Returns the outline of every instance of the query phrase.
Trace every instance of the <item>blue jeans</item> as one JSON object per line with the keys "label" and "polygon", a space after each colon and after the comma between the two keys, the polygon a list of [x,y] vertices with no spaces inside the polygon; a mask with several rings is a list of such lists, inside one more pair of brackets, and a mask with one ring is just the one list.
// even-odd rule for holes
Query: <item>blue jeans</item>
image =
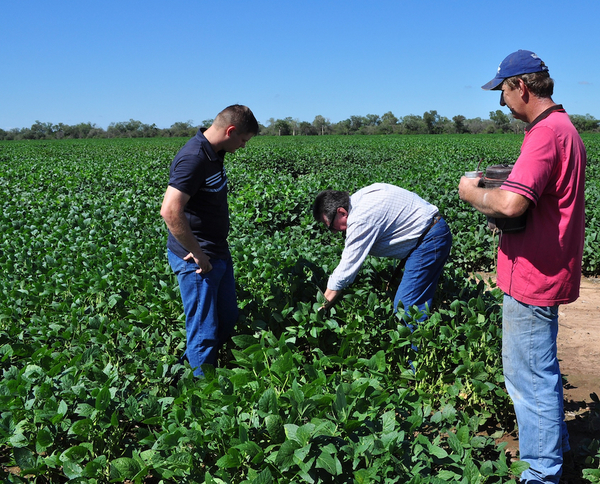
{"label": "blue jeans", "polygon": [[[452,242],[452,236],[448,226],[444,219],[440,219],[427,233],[420,245],[410,254],[406,261],[401,282],[395,295],[394,306],[396,311],[400,302],[406,311],[414,305],[423,313],[419,320],[423,320],[427,318],[426,309],[431,308],[439,278],[450,253]],[[412,330],[412,325],[408,325]]]}
{"label": "blue jeans", "polygon": [[531,467],[522,473],[520,482],[558,483],[562,472],[563,453],[570,450],[567,427],[564,418],[562,380],[557,356],[558,306],[541,307],[524,304],[505,294],[503,306],[503,331],[502,356],[506,388],[513,401],[519,432],[519,447],[520,459],[529,463]]}
{"label": "blue jeans", "polygon": [[237,321],[238,311],[232,259],[211,259],[212,269],[209,273],[201,274],[196,273],[198,266],[192,258],[186,262],[168,249],[168,259],[172,269],[177,276],[186,319],[185,323],[186,327],[187,345],[185,354],[196,376],[204,376],[200,365],[205,364],[216,366],[218,351],[229,338]]}

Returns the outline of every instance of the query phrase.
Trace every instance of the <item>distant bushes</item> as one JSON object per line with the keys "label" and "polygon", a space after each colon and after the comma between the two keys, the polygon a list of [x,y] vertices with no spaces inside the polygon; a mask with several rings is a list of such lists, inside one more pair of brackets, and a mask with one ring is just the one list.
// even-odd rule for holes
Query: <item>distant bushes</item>
{"label": "distant bushes", "polygon": [[[372,114],[364,116],[356,116],[334,123],[320,115],[315,117],[312,123],[291,118],[279,119],[269,118],[267,126],[260,125],[260,135],[287,136],[347,135],[422,134],[444,134],[523,133],[526,124],[513,118],[500,110],[490,112],[489,119],[476,118],[468,119],[461,115],[454,116],[451,120],[432,110],[425,113],[421,116],[412,114],[399,118],[388,112],[381,116]],[[119,138],[184,137],[188,138],[194,135],[200,127],[207,127],[212,123],[212,119],[205,120],[199,125],[194,125],[192,121],[178,122],[165,129],[158,128],[154,123],[150,125],[134,119],[128,121],[111,123],[106,130],[90,122],[70,126],[62,123],[55,124],[37,121],[29,128],[13,128],[7,131],[0,128],[0,140],[38,140],[61,139]],[[598,132],[600,128],[600,121],[589,114],[569,116],[579,132]]]}

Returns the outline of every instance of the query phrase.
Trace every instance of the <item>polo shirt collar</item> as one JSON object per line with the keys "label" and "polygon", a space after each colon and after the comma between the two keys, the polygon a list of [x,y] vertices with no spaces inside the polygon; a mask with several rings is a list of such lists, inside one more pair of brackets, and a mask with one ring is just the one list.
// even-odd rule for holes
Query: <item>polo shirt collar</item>
{"label": "polo shirt collar", "polygon": [[201,147],[205,154],[208,159],[212,162],[218,162],[223,163],[224,159],[224,152],[216,153],[210,143],[205,137],[203,133],[208,128],[200,128],[196,134],[196,137],[199,139]]}
{"label": "polo shirt collar", "polygon": [[563,107],[562,105],[558,104],[549,108],[543,112],[531,123],[525,127],[525,131],[529,131],[531,129],[538,123],[547,117],[553,112],[557,111],[562,112],[566,112]]}

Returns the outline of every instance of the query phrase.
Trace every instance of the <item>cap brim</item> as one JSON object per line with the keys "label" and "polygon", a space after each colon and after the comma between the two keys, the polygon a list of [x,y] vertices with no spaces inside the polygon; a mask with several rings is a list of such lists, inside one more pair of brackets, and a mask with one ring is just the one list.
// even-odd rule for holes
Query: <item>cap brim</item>
{"label": "cap brim", "polygon": [[502,78],[495,78],[490,81],[481,87],[482,89],[487,90],[497,90],[501,89],[502,82],[506,79]]}

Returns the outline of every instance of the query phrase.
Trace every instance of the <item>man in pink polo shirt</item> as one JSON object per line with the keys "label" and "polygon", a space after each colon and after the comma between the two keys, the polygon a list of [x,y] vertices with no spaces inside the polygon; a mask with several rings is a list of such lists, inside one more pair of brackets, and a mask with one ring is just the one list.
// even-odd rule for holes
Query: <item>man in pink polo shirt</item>
{"label": "man in pink polo shirt", "polygon": [[562,381],[557,357],[558,305],[573,302],[579,295],[584,234],[584,194],[586,151],[582,141],[564,109],[552,100],[554,83],[544,62],[532,51],[520,50],[507,56],[499,66],[496,77],[481,88],[488,90],[501,90],[500,104],[509,108],[513,116],[528,123],[520,154],[508,178],[500,188],[479,188],[477,179],[460,178],[459,197],[489,217],[512,218],[527,212],[526,226],[522,232],[500,234],[497,274],[497,284],[505,292],[503,308],[503,364],[506,387],[513,401],[519,429],[519,443],[520,459],[531,465],[521,476],[521,483],[558,483],[563,469],[563,456],[570,448],[564,419]]}

